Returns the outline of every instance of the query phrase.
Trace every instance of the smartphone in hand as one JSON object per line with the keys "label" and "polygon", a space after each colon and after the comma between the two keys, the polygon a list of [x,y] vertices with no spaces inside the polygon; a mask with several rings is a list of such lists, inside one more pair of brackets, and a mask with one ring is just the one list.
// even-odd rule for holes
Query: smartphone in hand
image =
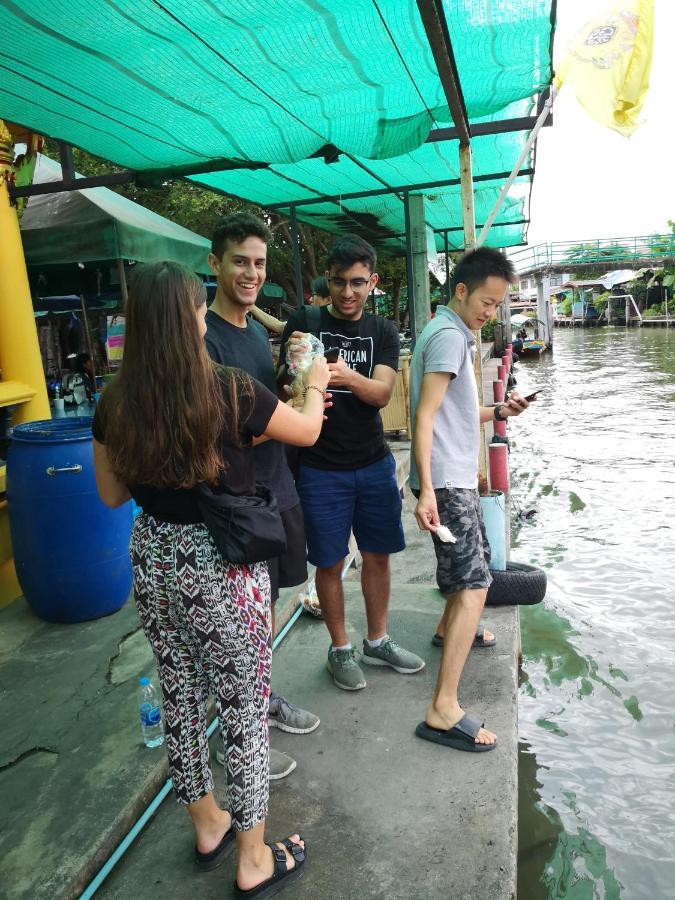
{"label": "smartphone in hand", "polygon": [[330,348],[325,351],[325,358],[328,363],[337,363],[340,353],[339,348]]}
{"label": "smartphone in hand", "polygon": [[538,389],[524,398],[527,402],[531,402],[536,400],[537,399],[537,395],[542,392],[543,389]]}

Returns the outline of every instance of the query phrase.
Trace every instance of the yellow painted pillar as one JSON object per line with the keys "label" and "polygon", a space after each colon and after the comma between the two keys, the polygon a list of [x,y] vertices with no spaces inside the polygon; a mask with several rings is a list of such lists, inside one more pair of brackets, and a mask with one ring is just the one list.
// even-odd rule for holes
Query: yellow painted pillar
{"label": "yellow painted pillar", "polygon": [[10,202],[6,182],[12,170],[13,148],[11,137],[4,123],[0,119],[0,368],[4,385],[0,397],[5,405],[10,405],[13,394],[21,397],[17,404],[13,422],[18,423],[50,418],[51,414],[41,358],[25,261],[16,211]]}

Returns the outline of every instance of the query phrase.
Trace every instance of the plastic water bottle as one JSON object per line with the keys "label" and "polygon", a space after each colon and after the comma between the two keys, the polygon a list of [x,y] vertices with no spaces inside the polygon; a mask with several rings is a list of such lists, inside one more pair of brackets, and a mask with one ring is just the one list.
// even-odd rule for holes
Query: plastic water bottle
{"label": "plastic water bottle", "polygon": [[141,726],[145,747],[154,748],[162,745],[164,741],[164,736],[159,698],[155,689],[147,677],[141,677],[139,681],[139,703]]}

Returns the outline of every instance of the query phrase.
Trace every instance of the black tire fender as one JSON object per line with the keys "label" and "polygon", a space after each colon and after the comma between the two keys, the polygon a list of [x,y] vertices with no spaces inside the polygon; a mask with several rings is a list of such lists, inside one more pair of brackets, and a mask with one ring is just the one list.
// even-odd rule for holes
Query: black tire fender
{"label": "black tire fender", "polygon": [[521,605],[531,605],[541,602],[546,594],[547,582],[547,576],[543,569],[531,565],[508,561],[506,571],[491,571],[493,581],[487,593],[486,606]]}

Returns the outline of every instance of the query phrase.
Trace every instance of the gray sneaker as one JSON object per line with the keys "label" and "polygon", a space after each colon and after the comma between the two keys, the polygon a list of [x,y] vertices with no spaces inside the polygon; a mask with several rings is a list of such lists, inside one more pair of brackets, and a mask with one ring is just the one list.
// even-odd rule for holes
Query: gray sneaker
{"label": "gray sneaker", "polygon": [[[295,769],[297,765],[296,761],[288,755],[270,747],[269,750],[269,781],[281,780],[291,774]],[[221,749],[217,749],[216,754],[217,761],[221,765],[225,766],[225,752]]]}
{"label": "gray sneaker", "polygon": [[388,666],[403,674],[411,674],[422,670],[425,666],[425,661],[420,657],[401,647],[392,639],[387,636],[381,645],[375,648],[370,647],[364,639],[362,661],[368,665],[381,666]]}
{"label": "gray sneaker", "polygon": [[354,648],[347,650],[334,650],[330,648],[328,652],[327,667],[332,676],[336,686],[344,690],[356,691],[366,687],[365,675],[356,661]]}
{"label": "gray sneaker", "polygon": [[294,734],[307,734],[313,732],[320,724],[320,719],[315,714],[300,708],[289,702],[281,696],[273,692],[270,694],[268,720],[269,726],[278,728],[283,731]]}

